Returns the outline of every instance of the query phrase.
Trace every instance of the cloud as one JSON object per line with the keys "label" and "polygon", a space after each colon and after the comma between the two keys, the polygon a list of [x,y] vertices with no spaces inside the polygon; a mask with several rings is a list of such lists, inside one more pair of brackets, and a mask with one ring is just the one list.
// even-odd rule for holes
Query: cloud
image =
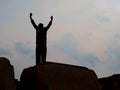
{"label": "cloud", "polygon": [[114,73],[116,73],[120,72],[120,68],[119,70],[120,66],[120,44],[119,35],[117,35],[112,39],[114,40],[110,41],[110,43],[106,51],[106,54],[108,58],[105,62],[108,64],[106,64],[107,66],[110,70],[111,71]]}
{"label": "cloud", "polygon": [[30,47],[28,43],[17,42],[16,44],[15,42],[15,48],[16,52],[22,55],[33,59],[34,57],[34,52],[33,48]]}
{"label": "cloud", "polygon": [[97,18],[100,22],[105,23],[110,21],[110,18],[106,16],[97,16]]}
{"label": "cloud", "polygon": [[73,36],[71,34],[67,34],[66,36],[62,38],[63,39],[57,42],[56,43],[54,46],[55,47],[58,49],[63,51],[64,52],[77,59],[79,55],[77,52],[76,48],[77,46],[76,41],[75,41]]}
{"label": "cloud", "polygon": [[116,34],[118,35],[115,35],[115,38],[120,40],[120,34]]}
{"label": "cloud", "polygon": [[89,67],[90,65],[94,66],[95,63],[99,61],[99,58],[93,54],[92,53],[86,54],[84,54],[80,51],[78,51],[77,47],[78,49],[77,43],[75,39],[71,34],[66,34],[68,35],[64,36],[64,38],[60,41],[55,44],[54,47],[60,50],[61,51],[62,51],[70,56],[72,56],[70,57],[74,59],[72,60],[77,60],[78,61],[82,64],[86,66],[89,62]]}
{"label": "cloud", "polygon": [[11,51],[7,50],[9,49],[0,48],[0,56],[11,56],[12,55]]}
{"label": "cloud", "polygon": [[99,58],[96,56],[92,54],[87,54],[89,55],[83,55],[83,59],[87,61],[92,64],[94,64],[94,63],[99,61]]}

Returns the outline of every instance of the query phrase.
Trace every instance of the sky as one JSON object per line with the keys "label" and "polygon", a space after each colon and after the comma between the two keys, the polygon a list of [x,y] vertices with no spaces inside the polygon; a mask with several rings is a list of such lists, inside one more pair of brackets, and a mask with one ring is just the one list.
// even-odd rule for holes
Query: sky
{"label": "sky", "polygon": [[47,37],[48,37],[47,42],[48,49],[47,50],[47,61],[54,62],[62,63],[86,67],[90,69],[94,70],[98,77],[106,77],[111,75],[120,73],[120,24],[119,26],[120,18],[120,4],[119,6],[120,0],[9,0],[0,0],[0,57],[7,57],[11,63],[14,67],[15,73],[15,78],[19,78],[21,74],[23,69],[35,65],[35,37],[36,33],[30,21],[29,17],[29,13],[33,13],[33,18],[37,24],[42,23],[46,26],[50,20],[50,16],[54,17],[53,23],[51,27],[48,32]]}

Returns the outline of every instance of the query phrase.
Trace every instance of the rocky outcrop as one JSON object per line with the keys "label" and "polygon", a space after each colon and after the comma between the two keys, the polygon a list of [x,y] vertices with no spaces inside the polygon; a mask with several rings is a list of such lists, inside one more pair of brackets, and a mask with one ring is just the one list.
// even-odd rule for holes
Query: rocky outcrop
{"label": "rocky outcrop", "polygon": [[68,65],[55,63],[49,63],[42,64],[32,67],[23,70],[23,71],[21,75],[20,82],[21,86],[21,90],[101,90],[98,80],[98,79],[94,71],[88,69],[84,67]]}
{"label": "rocky outcrop", "polygon": [[101,84],[102,90],[120,90],[120,74],[117,74],[113,75],[109,77],[104,78],[100,78],[99,81]]}
{"label": "rocky outcrop", "polygon": [[9,60],[3,57],[0,57],[0,90],[15,90],[15,85],[14,72],[13,67],[10,63]]}

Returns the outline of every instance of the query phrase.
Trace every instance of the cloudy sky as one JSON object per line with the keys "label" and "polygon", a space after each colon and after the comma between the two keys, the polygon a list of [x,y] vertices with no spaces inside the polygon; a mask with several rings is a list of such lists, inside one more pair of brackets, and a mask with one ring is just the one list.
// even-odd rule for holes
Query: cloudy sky
{"label": "cloudy sky", "polygon": [[10,59],[11,63],[14,67],[15,71],[15,78],[19,78],[21,73],[24,68],[35,65],[35,37],[36,33],[34,27],[30,24],[29,13],[32,12],[34,20],[37,24],[41,22],[46,26],[50,20],[50,16],[53,15],[54,19],[53,24],[48,32],[48,52],[47,61],[49,61],[69,64],[88,67],[89,68],[95,70],[98,77],[104,77],[109,76],[116,73],[120,73],[120,24],[119,26],[120,20],[120,0],[0,0],[0,57],[6,57]]}

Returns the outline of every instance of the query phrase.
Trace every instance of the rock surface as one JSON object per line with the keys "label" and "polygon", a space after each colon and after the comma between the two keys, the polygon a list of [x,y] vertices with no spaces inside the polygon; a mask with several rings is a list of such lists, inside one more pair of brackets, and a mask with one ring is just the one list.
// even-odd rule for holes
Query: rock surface
{"label": "rock surface", "polygon": [[120,90],[120,74],[117,74],[113,75],[109,77],[104,78],[100,78],[99,80],[101,84],[102,90]]}
{"label": "rock surface", "polygon": [[15,82],[14,73],[13,66],[11,65],[9,60],[3,57],[0,57],[0,90],[15,90]]}
{"label": "rock surface", "polygon": [[23,70],[23,71],[21,75],[20,81],[21,85],[21,90],[101,90],[100,85],[98,81],[98,79],[94,71],[88,69],[84,67],[68,65],[64,64],[53,63],[47,62],[49,63],[42,64],[32,67]]}

